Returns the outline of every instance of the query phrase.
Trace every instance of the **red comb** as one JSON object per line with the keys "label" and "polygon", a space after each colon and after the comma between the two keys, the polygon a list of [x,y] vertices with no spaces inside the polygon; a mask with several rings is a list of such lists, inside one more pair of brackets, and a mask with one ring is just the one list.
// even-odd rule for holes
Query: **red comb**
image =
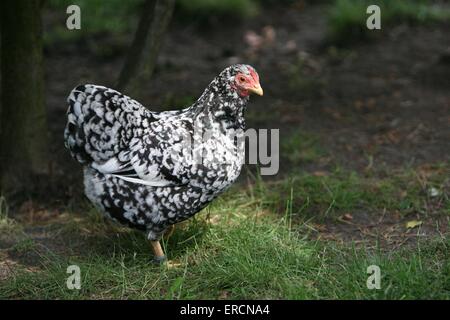
{"label": "red comb", "polygon": [[259,77],[255,70],[253,68],[249,67],[248,69],[249,69],[250,74],[255,81],[259,82]]}

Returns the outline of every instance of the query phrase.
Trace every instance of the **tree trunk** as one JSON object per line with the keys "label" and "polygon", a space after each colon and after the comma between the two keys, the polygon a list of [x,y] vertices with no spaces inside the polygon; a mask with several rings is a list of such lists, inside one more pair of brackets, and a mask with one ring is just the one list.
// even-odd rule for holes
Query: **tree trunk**
{"label": "tree trunk", "polygon": [[138,99],[148,84],[154,69],[161,44],[173,13],[175,0],[146,0],[141,18],[134,39],[130,48],[124,65],[120,74],[117,86],[118,89],[133,97]]}
{"label": "tree trunk", "polygon": [[33,178],[38,174],[48,172],[48,138],[45,103],[44,98],[44,84],[42,42],[41,8],[42,2],[38,0],[3,0],[0,5],[1,41],[1,89],[0,154],[0,175],[2,192],[29,190],[33,183]]}

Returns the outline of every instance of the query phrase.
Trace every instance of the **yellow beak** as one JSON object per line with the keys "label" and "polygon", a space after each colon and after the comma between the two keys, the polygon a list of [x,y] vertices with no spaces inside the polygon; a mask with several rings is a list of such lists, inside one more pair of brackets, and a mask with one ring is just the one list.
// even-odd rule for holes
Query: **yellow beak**
{"label": "yellow beak", "polygon": [[252,88],[248,89],[248,91],[258,95],[261,96],[263,96],[263,91],[262,87],[258,84],[258,85]]}

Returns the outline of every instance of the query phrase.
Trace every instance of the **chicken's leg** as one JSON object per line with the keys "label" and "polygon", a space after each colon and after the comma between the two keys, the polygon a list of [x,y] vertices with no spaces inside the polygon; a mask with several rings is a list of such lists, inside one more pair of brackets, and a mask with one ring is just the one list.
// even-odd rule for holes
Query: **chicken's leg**
{"label": "chicken's leg", "polygon": [[166,256],[165,256],[160,243],[157,239],[157,241],[150,241],[155,257],[154,258],[154,262],[159,263],[165,262],[166,260]]}
{"label": "chicken's leg", "polygon": [[[166,263],[168,267],[172,267],[181,265],[178,263],[168,262],[166,257],[163,251],[161,246],[160,241],[151,241],[152,248],[155,256],[153,260],[154,262],[159,264],[164,263]],[[165,232],[164,236],[167,240],[173,233],[175,228],[175,225],[170,225],[166,232]]]}

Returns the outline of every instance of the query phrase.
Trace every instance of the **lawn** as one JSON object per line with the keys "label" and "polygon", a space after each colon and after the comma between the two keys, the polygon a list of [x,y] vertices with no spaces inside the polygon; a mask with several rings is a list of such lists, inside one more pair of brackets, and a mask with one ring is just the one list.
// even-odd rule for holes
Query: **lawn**
{"label": "lawn", "polygon": [[[3,280],[0,286],[0,298],[43,299],[323,299],[450,299],[450,242],[445,237],[449,218],[448,177],[444,174],[449,169],[446,164],[427,169],[427,175],[420,170],[409,169],[385,178],[376,178],[338,170],[324,176],[306,175],[283,181],[262,183],[259,178],[246,186],[236,186],[193,219],[179,226],[170,238],[164,240],[164,246],[173,265],[155,265],[150,262],[151,252],[148,244],[142,234],[107,222],[86,203],[56,216],[42,212],[14,221],[7,217],[3,208],[1,227],[1,254],[9,255],[1,267]],[[81,290],[69,290],[66,285],[69,265],[79,265],[81,273]],[[380,290],[367,288],[367,268],[372,265],[379,266],[381,273]],[[355,228],[364,217],[361,207],[376,221],[371,232],[356,232]]]}

